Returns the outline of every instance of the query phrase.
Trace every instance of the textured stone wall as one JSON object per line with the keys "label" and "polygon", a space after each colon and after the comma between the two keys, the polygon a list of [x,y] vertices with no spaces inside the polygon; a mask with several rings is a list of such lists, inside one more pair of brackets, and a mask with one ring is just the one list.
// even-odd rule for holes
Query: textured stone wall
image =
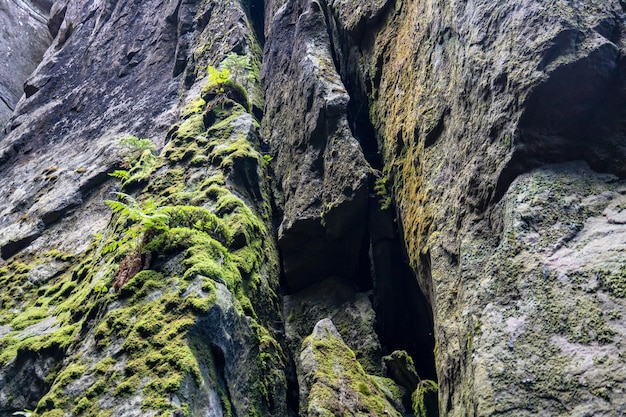
{"label": "textured stone wall", "polygon": [[23,93],[23,84],[39,63],[45,51],[52,41],[47,25],[47,18],[52,2],[47,0],[33,1],[17,0],[0,4],[0,19],[2,23],[0,49],[2,56],[2,64],[0,68],[0,127],[0,140],[5,136],[4,127],[14,110]]}
{"label": "textured stone wall", "polygon": [[[8,121],[0,147],[0,416],[31,408],[35,415],[302,415],[399,415],[410,412],[447,416],[615,415],[626,411],[623,388],[626,298],[626,145],[624,119],[624,7],[620,1],[472,1],[330,0],[222,1],[186,0],[113,1],[3,2],[3,50],[14,54],[1,65],[0,92]],[[247,62],[227,80],[208,75],[207,66],[221,68],[230,52]]]}

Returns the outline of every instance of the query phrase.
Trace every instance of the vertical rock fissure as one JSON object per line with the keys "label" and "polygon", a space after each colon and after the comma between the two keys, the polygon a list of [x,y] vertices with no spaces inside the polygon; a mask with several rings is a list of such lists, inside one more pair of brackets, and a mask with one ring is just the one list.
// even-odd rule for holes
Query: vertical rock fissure
{"label": "vertical rock fissure", "polygon": [[[376,315],[375,329],[382,348],[381,354],[386,356],[386,373],[411,393],[416,387],[417,380],[404,379],[401,375],[404,371],[393,353],[397,351],[405,351],[413,360],[418,378],[437,381],[434,352],[435,341],[432,308],[408,262],[407,249],[393,214],[396,210],[392,203],[385,209],[381,209],[383,197],[375,193],[375,182],[377,175],[370,175],[367,200],[368,224],[360,250],[359,265],[352,280],[361,292],[369,292]],[[376,171],[383,171],[384,164],[375,129],[370,120],[370,101],[365,87],[372,84],[356,63],[361,61],[354,56],[362,54],[358,42],[342,25],[333,4],[322,0],[320,4],[323,11],[334,65],[349,96],[346,116],[351,134],[358,141],[368,165]],[[428,415],[438,415],[438,411],[432,409],[433,403]],[[411,409],[410,401],[405,401],[406,410]],[[427,274],[431,271],[422,271]]]}
{"label": "vertical rock fissure", "polygon": [[[367,256],[361,257],[361,262],[367,262],[358,266],[355,282],[361,291],[372,291],[373,306],[376,313],[376,331],[381,344],[383,356],[399,350],[405,350],[413,359],[418,376],[422,379],[437,380],[434,352],[435,340],[432,307],[419,285],[417,278],[408,263],[407,249],[402,240],[393,214],[396,210],[392,202],[388,208],[382,209],[382,198],[374,190],[375,179],[373,175],[369,180],[368,217],[368,225],[361,253],[367,252]],[[350,37],[335,33],[331,29],[331,12],[324,2],[324,12],[332,49],[332,54],[336,69],[350,98],[347,110],[347,119],[352,134],[357,140],[370,167],[377,171],[382,171],[384,164],[376,137],[376,131],[369,117],[370,106],[367,92],[362,87],[369,82],[359,82],[363,77],[356,69],[341,65],[340,57],[351,62],[346,56],[351,48]],[[416,387],[405,387],[411,390]]]}

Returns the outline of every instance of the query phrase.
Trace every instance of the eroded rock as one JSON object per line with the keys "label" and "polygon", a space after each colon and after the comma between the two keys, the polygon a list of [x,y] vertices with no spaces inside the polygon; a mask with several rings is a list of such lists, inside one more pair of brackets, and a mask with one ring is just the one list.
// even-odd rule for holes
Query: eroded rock
{"label": "eroded rock", "polygon": [[[365,373],[352,352],[345,344],[330,319],[324,319],[317,323],[311,335],[304,340],[299,360],[301,371],[299,376],[300,390],[300,414],[308,416],[341,415],[346,414],[356,416],[401,416],[400,411],[395,408],[385,396],[385,391],[377,385],[384,382],[372,378]],[[393,385],[391,381],[385,383]]]}
{"label": "eroded rock", "polygon": [[274,160],[272,165],[276,178],[276,197],[283,214],[279,231],[279,240],[287,282],[291,291],[298,291],[323,278],[334,275],[352,278],[358,265],[358,256],[364,236],[367,218],[367,179],[369,168],[358,142],[351,133],[347,118],[348,94],[335,67],[330,40],[320,3],[289,0],[281,7],[271,22],[271,37],[267,40],[263,73],[266,102],[265,124]]}

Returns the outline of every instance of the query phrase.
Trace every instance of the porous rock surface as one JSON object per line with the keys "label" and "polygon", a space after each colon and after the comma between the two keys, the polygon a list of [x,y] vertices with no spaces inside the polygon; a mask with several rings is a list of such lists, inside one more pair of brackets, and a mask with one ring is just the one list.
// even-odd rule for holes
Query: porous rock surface
{"label": "porous rock surface", "polygon": [[[285,355],[276,339],[281,322],[278,301],[278,255],[269,225],[269,188],[260,151],[259,123],[248,110],[262,108],[258,70],[261,54],[247,4],[236,2],[165,1],[91,2],[68,0],[52,4],[47,28],[55,38],[35,72],[26,80],[25,95],[13,114],[0,149],[0,234],[2,297],[2,338],[0,380],[0,416],[31,409],[35,415],[126,415],[287,415]],[[207,64],[218,66],[230,52],[248,58],[245,86],[220,86],[207,77]],[[118,139],[130,135],[147,139],[156,146],[137,149],[120,146]],[[123,191],[117,206],[122,211],[115,216],[104,200],[117,200],[114,191]],[[109,176],[117,169],[117,180]]]}
{"label": "porous rock surface", "polygon": [[302,415],[313,416],[338,415],[367,416],[397,416],[401,415],[385,396],[384,391],[376,380],[367,375],[360,366],[351,350],[345,344],[330,319],[323,319],[316,324],[310,336],[303,342],[299,360],[301,371],[299,376],[301,405],[300,410]]}
{"label": "porous rock surface", "polygon": [[[273,39],[278,22],[290,10],[294,10],[290,28],[305,39],[310,31],[296,29],[318,11],[330,37],[333,61],[352,102],[348,109],[353,133],[358,136],[360,122],[370,120],[384,161],[383,174],[390,186],[410,261],[433,308],[440,409],[441,415],[534,415],[538,413],[584,415],[622,410],[626,402],[622,387],[621,323],[624,296],[612,289],[624,282],[622,224],[608,219],[623,212],[608,203],[621,200],[619,179],[626,175],[623,113],[624,59],[624,8],[622,2],[448,2],[431,0],[418,2],[289,2],[270,2],[277,23],[268,32]],[[526,209],[529,231],[512,230],[511,210]],[[589,255],[591,248],[580,232],[605,250],[602,256]],[[573,166],[541,166],[577,160],[586,161]],[[514,254],[502,249],[508,240],[516,243]],[[552,213],[545,222],[540,222],[544,209]],[[533,183],[531,195],[526,191],[525,180]],[[538,246],[540,241],[553,243],[549,249]],[[555,181],[571,185],[555,190]],[[358,108],[370,108],[364,118]],[[590,189],[581,185],[589,182],[598,184]],[[572,278],[581,272],[587,279]],[[305,201],[295,194],[290,200]],[[293,119],[303,120],[297,110]],[[593,361],[594,352],[604,352]],[[486,319],[488,331],[482,331]]]}

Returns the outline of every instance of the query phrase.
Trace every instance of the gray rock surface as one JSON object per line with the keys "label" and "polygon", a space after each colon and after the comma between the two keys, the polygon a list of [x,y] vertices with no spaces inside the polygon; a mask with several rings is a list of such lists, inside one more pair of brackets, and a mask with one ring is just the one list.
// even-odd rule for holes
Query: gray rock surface
{"label": "gray rock surface", "polygon": [[382,375],[381,347],[375,329],[376,315],[367,294],[357,292],[352,286],[331,277],[321,282],[313,285],[298,293],[283,297],[283,302],[286,340],[295,357],[299,354],[302,341],[312,332],[314,325],[322,319],[329,318],[342,335],[343,339],[354,352],[358,361],[369,374]]}
{"label": "gray rock surface", "polygon": [[[240,94],[249,96],[256,115],[263,107],[258,71],[261,54],[247,5],[239,2],[161,1],[60,0],[51,7],[48,25],[55,38],[37,69],[26,82],[25,93],[9,123],[8,134],[0,144],[0,278],[3,284],[0,386],[0,416],[27,409],[38,415],[155,415],[159,413],[202,415],[288,415],[282,350],[270,325],[279,326],[277,249],[266,223],[269,218],[269,191],[259,147],[259,125],[252,115],[225,94],[206,91],[208,65],[218,66],[229,52],[248,57],[252,64]],[[161,230],[161,247],[139,252],[156,234],[113,214],[104,201],[121,188],[139,201],[130,204],[146,214],[152,201],[172,209],[172,242]],[[129,135],[150,139],[158,148],[144,153],[139,161],[129,162],[128,150],[118,145],[118,138]],[[133,180],[122,184],[107,175],[115,169],[130,171]],[[138,263],[141,274],[126,273]],[[193,267],[206,275],[189,272]]]}
{"label": "gray rock surface", "polygon": [[321,4],[309,1],[289,0],[284,3],[273,17],[269,29],[271,34],[266,43],[262,77],[266,100],[265,127],[274,159],[272,165],[275,176],[276,200],[282,212],[282,220],[278,230],[278,235],[287,283],[291,291],[298,291],[319,280],[332,275],[353,279],[358,263],[358,258],[367,223],[367,179],[370,168],[364,157],[358,141],[352,136],[347,117],[348,94],[335,67],[332,48]]}
{"label": "gray rock surface", "polygon": [[591,413],[598,416],[618,415],[626,410],[626,398],[622,387],[626,363],[623,358],[624,328],[621,318],[625,312],[624,293],[624,253],[626,246],[624,222],[617,217],[626,210],[625,183],[610,175],[594,173],[584,162],[559,165],[549,165],[522,175],[515,180],[498,207],[503,219],[501,239],[492,252],[493,241],[477,235],[469,235],[461,242],[461,257],[465,280],[458,288],[457,298],[467,304],[463,318],[474,326],[467,337],[469,381],[471,389],[459,394],[467,396],[460,403],[475,403],[477,415],[491,415],[504,412],[522,416],[542,414],[583,416]]}
{"label": "gray rock surface", "polygon": [[1,2],[0,7],[0,56],[2,60],[0,67],[0,142],[5,135],[4,127],[14,110],[24,91],[24,83],[40,62],[45,51],[52,41],[47,25],[48,13],[52,4],[50,0],[16,0]]}
{"label": "gray rock surface", "polygon": [[[330,319],[323,319],[316,324],[311,335],[304,340],[299,359],[301,370],[299,375],[300,391],[300,409],[301,415],[314,416],[337,415],[366,416],[402,416],[399,412],[385,395],[385,390],[379,386],[377,380],[368,376],[359,365],[352,351],[345,344]],[[391,381],[387,382],[392,385]]]}
{"label": "gray rock surface", "polygon": [[[160,411],[208,415],[299,415],[399,415],[399,387],[369,373],[379,373],[380,356],[395,350],[425,352],[434,349],[441,416],[617,415],[626,412],[624,345],[626,221],[625,7],[621,1],[512,1],[269,0],[262,16],[259,1],[149,0],[145,1],[19,0],[0,4],[3,33],[0,50],[12,52],[0,70],[0,124],[12,113],[0,146],[0,300],[0,415],[37,406],[36,414],[76,415],[116,409],[126,415],[150,415]],[[107,174],[122,167],[138,175],[122,184],[149,216],[165,207],[172,210],[168,232],[141,229],[145,224],[113,218],[103,201],[122,186]],[[231,86],[205,89],[207,65],[218,66],[230,51],[250,59],[249,77],[241,81],[251,103],[250,113],[242,90]],[[150,138],[159,150],[145,155],[154,165],[129,167],[116,139],[127,134]],[[283,261],[285,329],[279,305],[279,258],[269,225],[271,208],[267,178],[272,176],[278,244]],[[395,377],[411,390],[415,382],[408,357],[395,362]],[[143,268],[143,281],[119,282],[121,266]],[[262,72],[261,68],[261,33],[266,34]],[[430,367],[416,362],[417,377]],[[119,294],[101,289],[116,282]],[[291,358],[296,376],[287,382]],[[392,202],[389,212],[372,206]],[[404,247],[396,243],[396,229],[402,234]],[[148,397],[154,410],[141,410]],[[433,360],[429,352],[414,361]]]}

